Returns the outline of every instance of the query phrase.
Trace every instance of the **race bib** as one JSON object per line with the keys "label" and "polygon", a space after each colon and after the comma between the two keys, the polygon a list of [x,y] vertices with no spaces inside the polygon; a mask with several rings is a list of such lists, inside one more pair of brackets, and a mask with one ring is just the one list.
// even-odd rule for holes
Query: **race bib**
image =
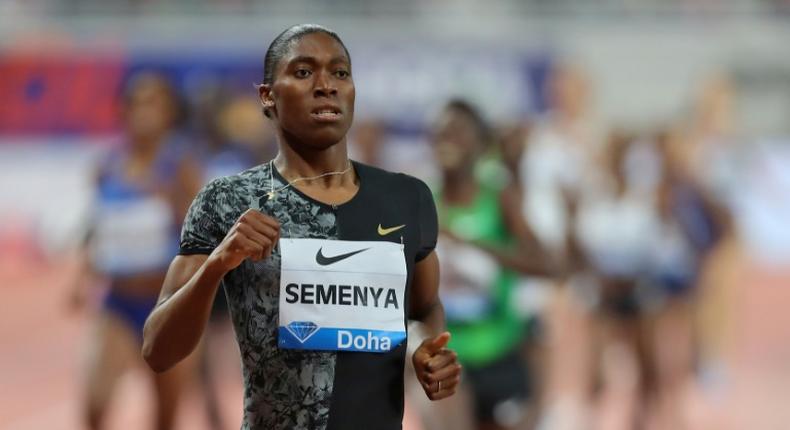
{"label": "race bib", "polygon": [[281,271],[279,309],[279,347],[289,349],[325,350],[371,352],[388,352],[406,339],[404,302],[407,272],[403,246],[396,243],[372,241],[351,241],[312,239],[281,239],[279,243],[281,254]]}

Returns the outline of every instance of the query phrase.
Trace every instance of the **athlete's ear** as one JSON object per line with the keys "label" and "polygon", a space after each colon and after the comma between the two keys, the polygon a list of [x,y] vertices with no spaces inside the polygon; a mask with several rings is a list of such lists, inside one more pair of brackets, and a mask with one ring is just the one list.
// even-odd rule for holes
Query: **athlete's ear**
{"label": "athlete's ear", "polygon": [[276,112],[275,111],[275,104],[273,96],[272,89],[270,84],[262,84],[258,86],[259,98],[261,102],[264,115],[268,118],[272,118]]}

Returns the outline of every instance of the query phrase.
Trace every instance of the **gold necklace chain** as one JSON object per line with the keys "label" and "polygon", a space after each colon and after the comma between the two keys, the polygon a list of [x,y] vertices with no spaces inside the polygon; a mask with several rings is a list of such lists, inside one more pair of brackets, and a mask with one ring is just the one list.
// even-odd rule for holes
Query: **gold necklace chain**
{"label": "gold necklace chain", "polygon": [[288,182],[287,184],[276,189],[275,190],[274,185],[273,170],[274,172],[273,160],[270,160],[270,183],[271,189],[267,194],[269,199],[273,199],[277,192],[284,190],[290,187],[297,182],[314,180],[329,176],[336,175],[342,175],[350,171],[352,165],[349,160],[347,168],[341,171],[337,171],[329,172],[318,175],[311,177],[300,177]]}

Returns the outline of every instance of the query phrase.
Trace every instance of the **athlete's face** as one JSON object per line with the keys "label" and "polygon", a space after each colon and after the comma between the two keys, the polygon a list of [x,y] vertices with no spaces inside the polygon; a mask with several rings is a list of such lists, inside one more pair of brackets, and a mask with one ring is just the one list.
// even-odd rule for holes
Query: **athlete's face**
{"label": "athlete's face", "polygon": [[130,91],[125,109],[125,115],[127,130],[133,142],[155,139],[167,133],[173,121],[175,113],[174,103],[167,88],[166,84],[155,77],[146,76],[136,83]]}
{"label": "athlete's face", "polygon": [[434,126],[433,132],[434,156],[441,169],[445,171],[454,171],[470,169],[473,164],[480,147],[476,130],[471,120],[465,115],[449,108],[441,114]]}
{"label": "athlete's face", "polygon": [[324,33],[318,32],[303,36],[292,43],[289,52],[277,65],[273,85],[261,87],[261,99],[265,106],[269,107],[272,117],[289,140],[317,149],[327,148],[343,140],[352,122],[354,111],[355,89],[351,73],[351,64],[344,48],[338,41]]}

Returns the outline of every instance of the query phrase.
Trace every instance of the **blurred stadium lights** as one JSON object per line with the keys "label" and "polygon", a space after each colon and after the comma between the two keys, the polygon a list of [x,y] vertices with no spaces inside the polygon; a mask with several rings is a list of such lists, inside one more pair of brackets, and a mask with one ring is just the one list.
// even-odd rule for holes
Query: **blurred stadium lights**
{"label": "blurred stadium lights", "polygon": [[204,15],[231,14],[282,16],[309,12],[338,17],[380,15],[397,15],[401,17],[412,17],[439,12],[443,14],[476,16],[479,12],[488,12],[493,15],[550,16],[589,16],[606,17],[627,15],[648,17],[710,15],[771,14],[790,11],[790,2],[783,0],[687,0],[673,1],[651,0],[519,0],[497,1],[469,0],[446,1],[436,0],[423,1],[413,0],[396,1],[380,0],[342,0],[326,1],[304,0],[271,0],[263,1],[241,0],[218,1],[214,0],[167,1],[145,0],[106,1],[96,0],[39,0],[35,1],[7,0],[4,9],[57,16],[89,15],[149,15],[172,14]]}

